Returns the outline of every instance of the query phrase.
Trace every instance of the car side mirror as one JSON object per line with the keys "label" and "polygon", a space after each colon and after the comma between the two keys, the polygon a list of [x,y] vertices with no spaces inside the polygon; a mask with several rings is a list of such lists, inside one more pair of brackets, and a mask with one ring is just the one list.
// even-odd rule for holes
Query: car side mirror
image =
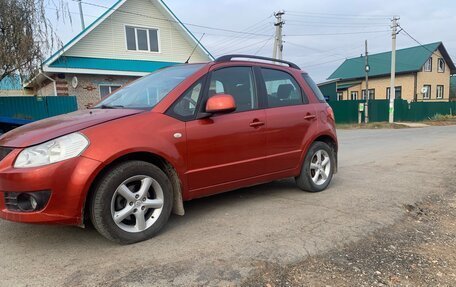
{"label": "car side mirror", "polygon": [[214,114],[221,113],[228,113],[232,112],[236,110],[236,104],[234,99],[231,95],[227,94],[216,94],[207,100],[205,112],[208,113]]}

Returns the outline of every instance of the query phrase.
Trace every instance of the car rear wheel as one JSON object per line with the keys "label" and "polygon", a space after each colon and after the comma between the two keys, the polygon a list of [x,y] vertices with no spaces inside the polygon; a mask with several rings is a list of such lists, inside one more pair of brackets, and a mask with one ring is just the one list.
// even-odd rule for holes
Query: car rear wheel
{"label": "car rear wheel", "polygon": [[145,240],[150,238],[157,234],[166,223],[170,215],[172,207],[172,189],[170,181],[163,171],[154,165],[146,162],[138,161],[129,161],[118,165],[105,174],[97,186],[92,200],[91,209],[91,219],[94,226],[102,235],[110,240],[123,244],[129,244]]}
{"label": "car rear wheel", "polygon": [[296,178],[296,182],[299,188],[306,191],[313,192],[319,192],[327,188],[331,181],[334,172],[335,164],[335,157],[333,149],[326,143],[317,141],[313,143],[309,149],[302,166],[301,174]]}

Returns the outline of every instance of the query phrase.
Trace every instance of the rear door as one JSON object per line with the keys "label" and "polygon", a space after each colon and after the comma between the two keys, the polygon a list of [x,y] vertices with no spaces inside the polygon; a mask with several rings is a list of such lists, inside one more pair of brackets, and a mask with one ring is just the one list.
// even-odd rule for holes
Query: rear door
{"label": "rear door", "polygon": [[[266,114],[264,109],[260,109],[255,77],[252,67],[248,66],[235,67],[226,67],[215,70],[209,75],[205,98],[221,93],[231,94],[235,100],[237,107],[235,112],[224,114],[214,115],[209,118],[190,121],[186,123],[188,166],[187,178],[190,191],[195,198],[220,191],[240,183],[244,180],[265,174],[267,160],[266,155]],[[204,112],[205,100],[203,100],[200,110]]]}
{"label": "rear door", "polygon": [[267,140],[268,144],[267,153],[269,158],[268,163],[268,173],[285,171],[297,168],[300,164],[304,141],[308,135],[310,125],[314,124],[316,120],[316,112],[314,106],[310,104],[306,96],[293,76],[289,73],[283,70],[261,67],[261,88],[259,89],[266,99],[267,105],[266,114],[267,124]]}

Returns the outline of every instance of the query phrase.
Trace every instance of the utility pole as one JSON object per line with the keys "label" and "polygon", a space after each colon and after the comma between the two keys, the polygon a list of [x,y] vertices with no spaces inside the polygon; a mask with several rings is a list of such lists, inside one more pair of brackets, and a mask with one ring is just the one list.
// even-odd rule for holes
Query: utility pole
{"label": "utility pole", "polygon": [[83,31],[85,29],[85,25],[83,13],[82,4],[82,0],[78,0],[79,9],[80,15],[81,25]]}
{"label": "utility pole", "polygon": [[368,105],[369,101],[370,94],[369,96],[368,73],[370,69],[368,61],[368,49],[367,40],[365,40],[365,79],[366,85],[365,94],[365,98],[366,102],[365,103],[365,123],[368,123],[369,121],[369,115],[368,111],[369,107]]}
{"label": "utility pole", "polygon": [[282,15],[286,13],[282,10],[277,11],[279,12],[274,12],[274,15],[276,19],[276,21],[274,24],[275,28],[276,26],[275,35],[275,39],[273,51],[273,58],[282,60],[283,43],[282,36],[282,29],[284,22],[282,19]]}
{"label": "utility pole", "polygon": [[389,112],[389,123],[393,123],[394,121],[394,111],[395,89],[395,79],[396,57],[396,37],[398,33],[397,30],[399,17],[395,16],[394,16],[391,21],[392,21],[392,26],[391,24],[392,32],[392,42],[391,63],[391,76],[390,91]]}

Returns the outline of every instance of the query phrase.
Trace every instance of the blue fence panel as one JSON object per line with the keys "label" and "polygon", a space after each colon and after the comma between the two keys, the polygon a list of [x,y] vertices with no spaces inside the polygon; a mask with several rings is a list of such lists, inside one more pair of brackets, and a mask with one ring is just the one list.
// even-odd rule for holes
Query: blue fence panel
{"label": "blue fence panel", "polygon": [[77,111],[77,102],[76,97],[72,96],[63,96],[61,97],[46,97],[47,103],[48,116],[50,117],[75,111],[76,109]]}
{"label": "blue fence panel", "polygon": [[72,96],[42,97],[22,96],[11,96],[6,97],[0,97],[0,117],[6,117],[18,119],[33,120],[38,120],[62,114],[78,110],[77,107],[76,97]]}

